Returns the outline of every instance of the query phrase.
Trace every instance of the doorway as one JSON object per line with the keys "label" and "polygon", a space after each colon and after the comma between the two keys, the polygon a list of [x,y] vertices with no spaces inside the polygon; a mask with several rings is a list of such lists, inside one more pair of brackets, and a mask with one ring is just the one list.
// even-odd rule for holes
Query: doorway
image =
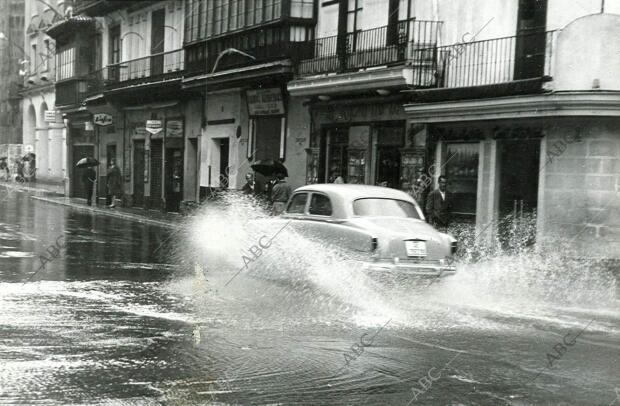
{"label": "doorway", "polygon": [[151,55],[155,55],[151,57],[150,76],[153,76],[162,74],[164,70],[164,54],[163,56],[164,48],[165,12],[165,9],[166,8],[152,11],[151,20]]}
{"label": "doorway", "polygon": [[133,205],[141,208],[144,204],[144,194],[145,190],[144,185],[145,163],[145,149],[143,140],[134,140],[133,159]]}
{"label": "doorway", "polygon": [[519,3],[516,44],[515,49],[515,66],[514,79],[517,80],[542,77],[544,73],[546,44],[546,32],[547,0],[520,0]]}
{"label": "doorway", "polygon": [[220,154],[219,165],[219,175],[218,179],[220,188],[224,189],[228,188],[229,182],[228,170],[229,164],[229,153],[230,145],[229,138],[221,138],[219,141],[219,150]]}
{"label": "doorway", "polygon": [[151,177],[150,190],[150,208],[162,209],[162,169],[163,147],[161,139],[155,139],[151,141],[151,146],[150,173]]}
{"label": "doorway", "polygon": [[74,175],[71,180],[71,191],[72,189],[71,197],[79,197],[86,198],[86,187],[82,181],[82,177],[84,173],[84,169],[77,168],[75,166],[80,159],[88,157],[94,157],[94,145],[74,145],[72,153],[73,159],[72,168],[76,168],[73,170]]}
{"label": "doorway", "polygon": [[181,148],[166,148],[165,173],[165,183],[166,211],[173,212],[178,212],[180,209],[180,204],[182,199],[183,171],[183,154]]}
{"label": "doorway", "polygon": [[498,228],[500,239],[504,245],[510,244],[509,237],[515,237],[529,244],[534,242],[535,234],[531,230],[536,228],[531,226],[535,218],[538,196],[540,149],[540,139],[521,139],[519,140],[500,140],[500,165],[499,212],[500,221]]}

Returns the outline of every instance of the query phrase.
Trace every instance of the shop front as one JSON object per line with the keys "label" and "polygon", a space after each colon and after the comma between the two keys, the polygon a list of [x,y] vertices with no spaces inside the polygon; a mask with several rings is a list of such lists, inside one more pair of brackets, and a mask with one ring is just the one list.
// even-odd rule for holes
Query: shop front
{"label": "shop front", "polygon": [[177,108],[171,108],[131,110],[127,111],[127,126],[130,137],[131,150],[127,152],[131,157],[131,197],[130,202],[132,206],[175,212],[179,211],[183,196],[184,154],[184,117]]}
{"label": "shop front", "polygon": [[377,185],[400,189],[408,189],[413,181],[422,174],[426,158],[426,133],[414,127],[408,126],[401,101],[389,103],[368,100],[364,104],[318,105],[311,106],[314,131],[308,153],[306,183],[332,183],[340,176],[345,183]]}

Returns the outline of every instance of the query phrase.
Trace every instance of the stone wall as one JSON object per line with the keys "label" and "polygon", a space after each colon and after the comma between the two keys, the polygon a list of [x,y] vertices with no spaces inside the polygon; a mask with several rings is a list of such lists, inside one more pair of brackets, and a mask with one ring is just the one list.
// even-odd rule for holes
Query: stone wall
{"label": "stone wall", "polygon": [[539,188],[539,240],[548,242],[560,239],[567,242],[582,255],[597,257],[616,257],[620,251],[620,119],[609,118],[601,119],[590,119],[580,118],[549,121],[545,130],[546,135],[543,141],[541,157],[541,182]]}

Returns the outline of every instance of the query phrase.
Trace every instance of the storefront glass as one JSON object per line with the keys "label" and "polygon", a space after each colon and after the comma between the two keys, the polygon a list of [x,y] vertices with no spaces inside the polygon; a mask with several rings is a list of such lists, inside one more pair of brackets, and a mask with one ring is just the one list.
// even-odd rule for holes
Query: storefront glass
{"label": "storefront glass", "polygon": [[459,216],[470,217],[475,216],[476,210],[476,199],[478,175],[479,143],[448,143],[446,146],[446,151],[443,161],[445,164],[445,174],[448,179],[448,184],[447,188],[453,197],[453,214]]}

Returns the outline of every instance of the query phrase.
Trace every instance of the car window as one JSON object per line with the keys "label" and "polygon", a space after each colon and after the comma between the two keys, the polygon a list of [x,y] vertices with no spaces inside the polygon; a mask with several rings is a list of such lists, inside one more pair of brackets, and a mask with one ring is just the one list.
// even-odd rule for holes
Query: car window
{"label": "car window", "polygon": [[358,199],[353,202],[353,207],[354,215],[364,217],[398,217],[420,219],[420,217],[416,208],[412,203],[406,201],[394,199],[380,198],[365,198],[361,199]]}
{"label": "car window", "polygon": [[291,199],[288,205],[286,212],[290,214],[303,214],[305,207],[308,195],[308,193],[296,193]]}
{"label": "car window", "polygon": [[326,195],[321,194],[313,193],[311,199],[309,211],[309,214],[315,215],[330,216],[332,215],[332,208],[330,200]]}

